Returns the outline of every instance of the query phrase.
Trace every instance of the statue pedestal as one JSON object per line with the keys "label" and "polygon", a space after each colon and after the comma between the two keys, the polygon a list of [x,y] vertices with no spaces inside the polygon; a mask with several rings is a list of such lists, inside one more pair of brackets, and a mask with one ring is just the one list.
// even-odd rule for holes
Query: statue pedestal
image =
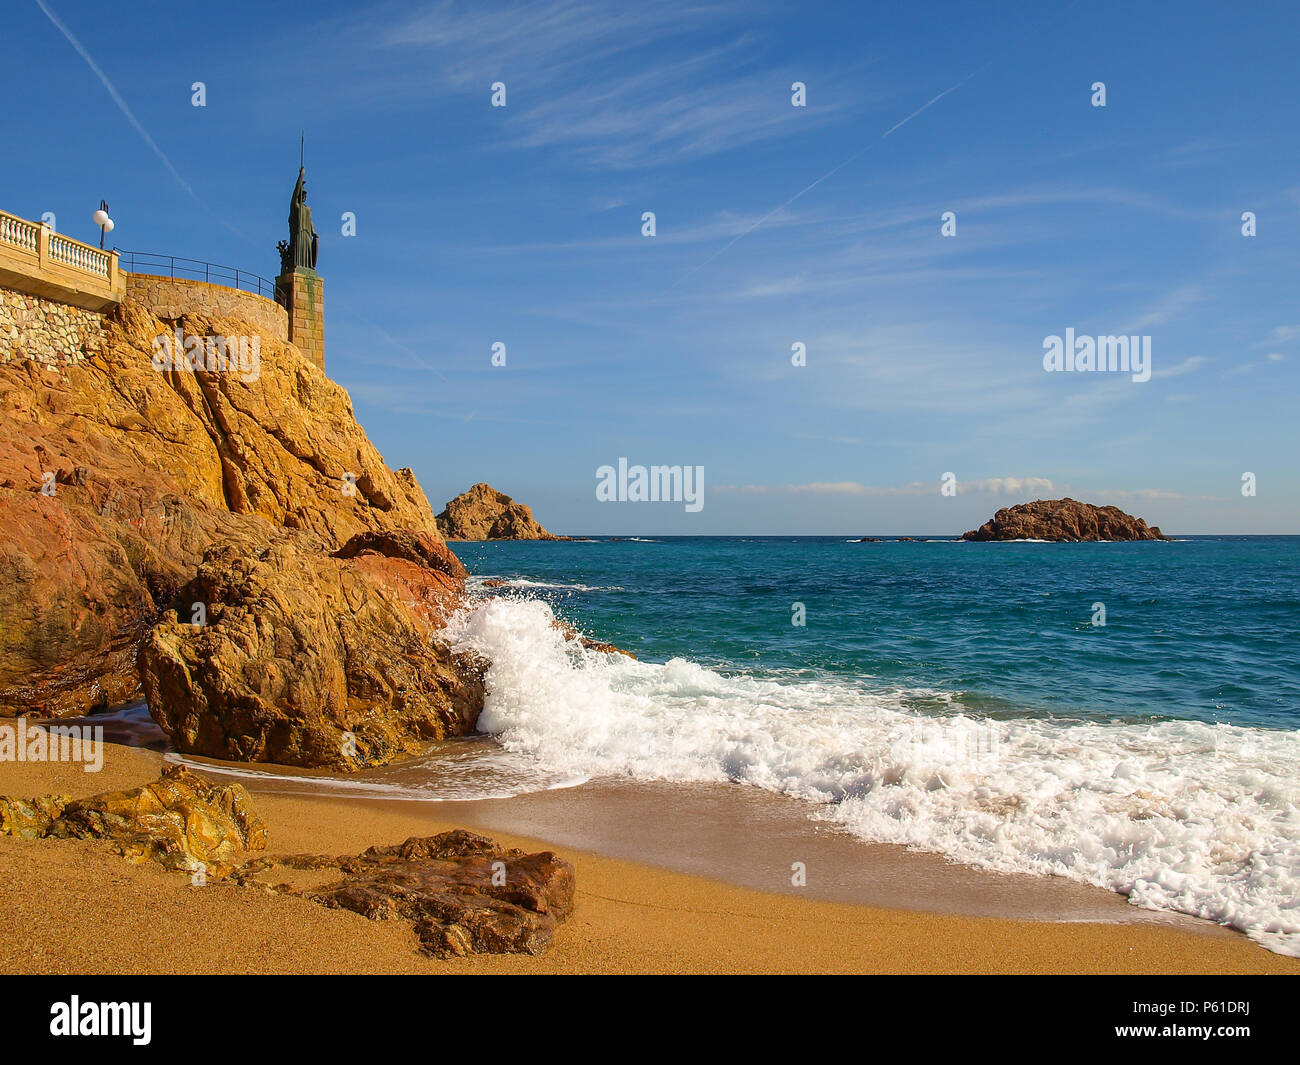
{"label": "statue pedestal", "polygon": [[324,371],[323,281],[315,271],[304,267],[299,267],[276,278],[276,299],[289,313],[288,339],[312,362]]}

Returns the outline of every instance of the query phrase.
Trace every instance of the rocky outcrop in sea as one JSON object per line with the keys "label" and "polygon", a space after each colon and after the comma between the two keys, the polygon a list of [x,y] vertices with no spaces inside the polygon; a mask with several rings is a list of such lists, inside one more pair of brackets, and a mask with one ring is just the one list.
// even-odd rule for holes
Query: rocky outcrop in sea
{"label": "rocky outcrop in sea", "polygon": [[1097,506],[1068,498],[1054,500],[1040,500],[999,509],[994,517],[977,529],[964,533],[962,539],[972,541],[1037,540],[1074,542],[1093,541],[1138,541],[1169,540],[1157,527],[1149,527],[1143,519],[1134,517],[1113,506]]}
{"label": "rocky outcrop in sea", "polygon": [[519,503],[485,483],[479,483],[448,502],[444,511],[437,516],[438,529],[446,540],[476,541],[504,539],[515,540],[554,540],[569,539],[551,534],[535,520],[529,506]]}

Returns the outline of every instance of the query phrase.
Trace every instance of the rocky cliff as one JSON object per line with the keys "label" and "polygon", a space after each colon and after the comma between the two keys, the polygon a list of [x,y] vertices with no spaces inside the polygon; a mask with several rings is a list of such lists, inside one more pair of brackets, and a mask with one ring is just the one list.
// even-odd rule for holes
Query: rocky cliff
{"label": "rocky cliff", "polygon": [[528,540],[550,540],[567,539],[551,534],[534,519],[529,506],[519,503],[485,483],[479,483],[448,502],[444,511],[437,516],[438,527],[444,539],[472,541],[503,539]]}
{"label": "rocky cliff", "polygon": [[[137,651],[160,704],[151,708],[182,749],[229,758],[302,754],[299,764],[352,764],[391,757],[420,737],[471,728],[481,694],[474,671],[434,647],[422,661],[415,645],[431,636],[459,597],[465,573],[445,547],[431,508],[410,469],[390,470],[355,420],[348,394],[291,346],[239,320],[192,317],[163,322],[129,299],[106,319],[99,349],[59,363],[11,356],[0,369],[0,714],[74,715],[120,703],[141,693]],[[191,337],[257,337],[261,356],[252,371],[155,369],[158,340],[178,329]],[[281,739],[232,749],[227,730],[248,720]],[[308,658],[329,684],[317,697],[288,680]],[[186,723],[221,704],[233,716],[206,730]],[[344,734],[362,753],[352,760],[328,748]],[[209,667],[219,663],[228,686],[218,695]]]}
{"label": "rocky cliff", "polygon": [[421,749],[429,742],[472,731],[484,697],[478,671],[438,646],[438,632],[463,591],[464,569],[447,547],[427,534],[372,532],[356,535],[335,553],[309,533],[276,534],[266,546],[227,540],[210,550],[180,600],[206,603],[206,624],[197,627],[171,610],[147,634],[139,650],[139,669],[151,713],[180,749],[232,760],[349,769],[381,764]]}
{"label": "rocky cliff", "polygon": [[1096,506],[1068,498],[1054,500],[1040,500],[998,510],[992,519],[978,529],[966,532],[961,538],[972,541],[1022,540],[1029,539],[1077,542],[1081,541],[1168,540],[1157,527],[1149,527],[1143,519],[1134,517],[1113,506]]}

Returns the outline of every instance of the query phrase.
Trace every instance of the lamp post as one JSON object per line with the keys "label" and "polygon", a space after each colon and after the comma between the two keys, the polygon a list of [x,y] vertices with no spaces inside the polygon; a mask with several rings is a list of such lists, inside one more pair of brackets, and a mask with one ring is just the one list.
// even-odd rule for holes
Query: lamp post
{"label": "lamp post", "polygon": [[92,214],[93,220],[101,229],[101,251],[104,247],[106,232],[110,232],[116,227],[108,212],[109,206],[105,200],[101,199],[100,208]]}

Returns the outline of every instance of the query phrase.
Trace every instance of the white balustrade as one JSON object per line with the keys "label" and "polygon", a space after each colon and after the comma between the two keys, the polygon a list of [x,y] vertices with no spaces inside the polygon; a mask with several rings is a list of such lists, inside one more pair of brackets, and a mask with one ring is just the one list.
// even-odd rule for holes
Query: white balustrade
{"label": "white balustrade", "polygon": [[39,226],[22,219],[9,215],[0,213],[0,241],[30,251],[36,251],[38,246]]}
{"label": "white balustrade", "polygon": [[[76,268],[103,278],[110,278],[111,254],[94,247],[51,232],[48,243],[48,257],[49,261]],[[6,245],[42,255],[41,225],[0,211],[0,245]]]}
{"label": "white balustrade", "polygon": [[50,260],[62,263],[105,277],[109,276],[109,255],[105,252],[52,233],[50,240]]}

